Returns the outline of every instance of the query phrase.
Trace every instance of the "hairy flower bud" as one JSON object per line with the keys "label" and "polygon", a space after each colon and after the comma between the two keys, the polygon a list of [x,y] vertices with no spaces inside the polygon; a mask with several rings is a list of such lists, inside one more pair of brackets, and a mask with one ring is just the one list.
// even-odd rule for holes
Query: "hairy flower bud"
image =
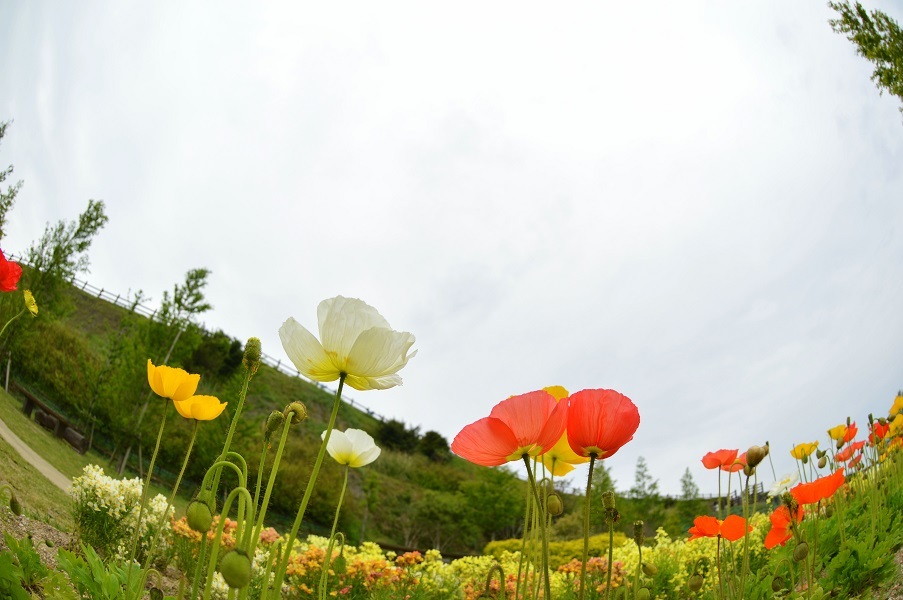
{"label": "hairy flower bud", "polygon": [[825,515],[827,518],[831,518],[834,514],[834,510],[833,505],[828,504],[825,508]]}
{"label": "hairy flower bud", "polygon": [[154,587],[149,590],[149,596],[150,600],[163,600],[164,596],[163,592],[158,588]]}
{"label": "hairy flower bud", "polygon": [[334,573],[338,575],[345,574],[347,571],[347,562],[342,552],[331,562],[330,568]]}
{"label": "hairy flower bud", "polygon": [[651,600],[651,591],[647,588],[644,587],[637,590],[635,597],[636,600]]}
{"label": "hairy flower bud", "polygon": [[638,546],[643,546],[645,537],[644,523],[642,520],[638,520],[633,523],[633,538]]}
{"label": "hairy flower bud", "polygon": [[261,356],[261,343],[260,338],[252,337],[248,339],[246,344],[242,362],[244,366],[248,371],[251,376],[257,373],[260,364]]}
{"label": "hairy flower bud", "polygon": [[644,574],[648,577],[654,577],[658,573],[658,569],[655,565],[648,563],[643,562],[642,565],[642,570]]}
{"label": "hairy flower bud", "polygon": [[546,507],[549,515],[554,516],[558,516],[562,514],[564,510],[563,503],[560,496],[556,493],[550,493],[546,500]]}
{"label": "hairy flower bud", "polygon": [[816,453],[816,457],[820,459],[826,456],[827,452],[826,450],[817,450]]}
{"label": "hairy flower bud", "polygon": [[11,492],[11,495],[9,503],[10,510],[17,516],[22,516],[23,510],[21,504],[15,494]]}
{"label": "hairy flower bud", "polygon": [[755,467],[753,467],[747,464],[748,465],[744,465],[743,470],[744,474],[748,477],[752,477],[755,472]]}
{"label": "hairy flower bud", "polygon": [[698,592],[702,588],[704,581],[703,576],[697,573],[689,577],[687,585],[690,590],[694,592]]}
{"label": "hairy flower bud", "polygon": [[755,468],[768,454],[768,446],[759,446],[753,445],[747,451],[747,465],[752,468]]}
{"label": "hairy flower bud", "polygon": [[285,415],[278,411],[273,411],[267,418],[265,427],[266,437],[268,437],[279,430],[283,426],[285,419]]}
{"label": "hairy flower bud", "polygon": [[818,468],[823,468],[826,466],[827,462],[827,458],[824,456],[820,457],[818,463]]}
{"label": "hairy flower bud", "polygon": [[252,566],[251,561],[246,552],[240,549],[236,549],[227,553],[223,558],[220,564],[220,572],[228,585],[232,588],[240,589],[245,587],[250,583],[252,574]]}
{"label": "hairy flower bud", "polygon": [[808,463],[809,456],[807,455],[803,455],[801,459],[801,461],[804,465]]}
{"label": "hairy flower bud", "polygon": [[775,576],[772,581],[771,588],[773,592],[777,593],[784,589],[785,587],[784,579],[780,576]]}
{"label": "hairy flower bud", "polygon": [[808,555],[808,545],[805,541],[801,541],[794,549],[793,553],[793,557],[794,561],[799,562],[805,560]]}
{"label": "hairy flower bud", "polygon": [[602,501],[604,509],[615,509],[615,496],[614,492],[610,491],[606,491],[602,493]]}
{"label": "hairy flower bud", "polygon": [[187,523],[191,529],[197,532],[204,533],[208,531],[212,525],[213,517],[210,507],[206,502],[198,500],[192,500],[189,504],[186,510],[186,519]]}
{"label": "hairy flower bud", "polygon": [[285,418],[291,418],[291,423],[296,424],[301,422],[308,417],[308,413],[304,404],[298,401],[296,401],[289,404],[286,408],[284,414]]}

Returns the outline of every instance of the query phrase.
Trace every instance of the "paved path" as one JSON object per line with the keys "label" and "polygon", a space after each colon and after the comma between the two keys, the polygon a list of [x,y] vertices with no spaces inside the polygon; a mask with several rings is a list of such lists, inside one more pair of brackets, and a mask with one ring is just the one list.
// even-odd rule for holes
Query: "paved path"
{"label": "paved path", "polygon": [[60,472],[51,464],[33,450],[20,438],[0,419],[0,436],[8,443],[29,463],[54,484],[61,489],[66,490],[71,486],[71,480]]}

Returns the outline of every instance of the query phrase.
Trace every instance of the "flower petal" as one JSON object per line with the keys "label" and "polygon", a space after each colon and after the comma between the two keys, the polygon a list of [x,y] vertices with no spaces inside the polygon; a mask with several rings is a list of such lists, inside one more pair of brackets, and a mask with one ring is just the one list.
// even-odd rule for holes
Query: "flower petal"
{"label": "flower petal", "polygon": [[[494,406],[489,416],[499,419],[506,424],[517,440],[518,447],[532,447],[537,443],[551,414],[560,405],[553,396],[544,390],[540,390],[529,393],[510,397]],[[561,424],[560,429],[554,439],[547,443],[546,448],[553,446],[563,432],[565,422]],[[554,427],[559,429],[559,423],[555,422]],[[567,404],[562,405],[566,411]]]}
{"label": "flower petal", "polygon": [[197,395],[190,398],[185,402],[191,402],[191,414],[194,419],[206,421],[215,419],[222,413],[227,405],[227,403],[221,403],[217,397],[206,395]]}
{"label": "flower petal", "polygon": [[356,454],[353,461],[349,463],[349,466],[353,468],[359,468],[371,463],[377,459],[381,453],[381,449],[377,446],[373,446],[368,449]]}
{"label": "flower petal", "polygon": [[337,297],[321,301],[317,308],[320,338],[323,347],[327,352],[335,355],[341,360],[348,356],[357,338],[365,331],[375,327],[391,329],[388,323],[375,308],[358,299]]}
{"label": "flower petal", "polygon": [[394,374],[406,365],[409,359],[415,355],[416,351],[409,356],[408,352],[415,341],[414,335],[407,332],[398,332],[390,329],[375,327],[362,332],[355,341],[347,357],[346,366],[346,372],[363,377],[380,377]]}
{"label": "flower petal", "polygon": [[279,329],[279,335],[286,353],[297,369],[306,376],[316,381],[327,382],[334,381],[339,378],[341,370],[327,354],[320,342],[305,328],[290,316]]}
{"label": "flower petal", "polygon": [[[327,451],[333,459],[340,464],[347,465],[353,460],[353,445],[344,432],[337,430],[333,430],[330,435],[327,445]],[[326,435],[326,430],[321,434],[321,439],[325,439]]]}
{"label": "flower petal", "polygon": [[459,456],[473,463],[485,466],[496,466],[504,464],[509,461],[509,457],[519,446],[517,439],[508,426],[498,418],[492,417],[485,417],[463,428],[454,439],[451,445],[452,451]]}
{"label": "flower petal", "polygon": [[752,527],[747,525],[746,519],[737,515],[730,515],[722,522],[720,529],[720,533],[723,538],[732,542],[744,537],[748,531],[752,531]]}
{"label": "flower petal", "polygon": [[572,394],[569,400],[567,427],[569,443],[574,451],[581,456],[588,456],[592,453],[596,453],[598,458],[609,458],[621,447],[631,440],[639,425],[640,419],[637,407],[630,399],[616,391],[605,389],[589,389]]}

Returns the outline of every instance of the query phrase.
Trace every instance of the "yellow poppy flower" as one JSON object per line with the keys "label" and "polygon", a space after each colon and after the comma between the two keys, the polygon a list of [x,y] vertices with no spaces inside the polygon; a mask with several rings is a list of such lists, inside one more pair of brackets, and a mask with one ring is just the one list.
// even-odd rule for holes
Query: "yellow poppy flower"
{"label": "yellow poppy flower", "polygon": [[815,451],[820,442],[816,441],[811,443],[802,443],[794,447],[790,452],[793,457],[797,459],[801,459],[805,456],[809,456]]}
{"label": "yellow poppy flower", "polygon": [[23,292],[24,302],[26,307],[31,314],[36,317],[38,314],[38,307],[35,299],[33,295],[30,290],[24,290]]}
{"label": "yellow poppy flower", "polygon": [[895,436],[903,432],[903,413],[898,413],[889,423],[889,432],[891,436]]}
{"label": "yellow poppy flower", "polygon": [[899,394],[895,399],[891,409],[889,413],[889,417],[894,417],[894,416],[903,412],[903,394]]}
{"label": "yellow poppy flower", "polygon": [[827,431],[828,435],[834,440],[837,441],[843,439],[845,435],[847,430],[847,426],[845,424],[841,424],[832,428]]}
{"label": "yellow poppy flower", "polygon": [[411,333],[393,331],[387,321],[372,307],[360,300],[338,296],[321,302],[317,308],[320,340],[291,317],[285,321],[278,331],[286,353],[300,373],[315,381],[328,382],[337,380],[344,374],[346,384],[358,390],[386,389],[402,384],[402,379],[397,373],[417,352],[407,353],[416,340]]}
{"label": "yellow poppy flower", "polygon": [[218,398],[213,396],[201,395],[196,395],[190,397],[183,401],[177,401],[173,403],[181,416],[198,420],[212,420],[218,417],[223,411],[228,403],[221,403]]}
{"label": "yellow poppy flower", "polygon": [[149,385],[156,394],[162,397],[171,399],[176,402],[180,402],[194,396],[201,375],[188,373],[182,369],[165,366],[155,366],[149,358],[147,365]]}

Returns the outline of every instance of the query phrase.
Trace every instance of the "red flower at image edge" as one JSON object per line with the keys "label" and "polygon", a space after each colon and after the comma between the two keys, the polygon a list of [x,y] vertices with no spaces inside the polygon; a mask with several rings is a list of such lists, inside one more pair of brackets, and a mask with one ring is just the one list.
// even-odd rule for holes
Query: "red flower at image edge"
{"label": "red flower at image edge", "polygon": [[0,249],[0,291],[7,292],[15,291],[22,274],[22,267],[17,263],[12,261],[8,261]]}
{"label": "red flower at image edge", "polygon": [[764,544],[767,549],[771,549],[778,545],[784,545],[792,536],[791,527],[792,523],[800,523],[804,515],[803,505],[799,505],[795,515],[791,515],[790,510],[785,506],[780,506],[770,515],[771,529],[764,540]]}
{"label": "red flower at image edge", "polygon": [[464,427],[453,440],[451,448],[454,453],[471,462],[485,466],[498,466],[508,462],[521,459],[523,455],[538,456],[554,446],[564,433],[568,414],[568,402],[558,400],[543,389],[506,399],[495,406],[489,416]]}
{"label": "red flower at image edge", "polygon": [[713,469],[722,468],[723,466],[733,464],[737,457],[739,450],[737,449],[732,450],[726,449],[722,449],[715,452],[708,452],[701,460],[706,469]]}
{"label": "red flower at image edge", "polygon": [[817,503],[821,500],[829,498],[844,484],[845,479],[842,468],[836,470],[834,474],[820,478],[812,482],[800,484],[790,490],[790,492],[800,505]]}
{"label": "red flower at image edge", "polygon": [[586,389],[571,395],[568,400],[567,431],[569,445],[574,452],[583,457],[589,457],[595,453],[597,459],[607,459],[616,453],[622,446],[631,441],[640,423],[640,417],[637,406],[627,397],[614,390],[604,389]]}
{"label": "red flower at image edge", "polygon": [[720,537],[732,542],[744,537],[747,531],[752,531],[752,527],[748,525],[745,519],[736,515],[729,515],[723,522],[714,517],[708,516],[700,516],[694,519],[694,525],[689,529],[690,541],[696,539],[703,537]]}

